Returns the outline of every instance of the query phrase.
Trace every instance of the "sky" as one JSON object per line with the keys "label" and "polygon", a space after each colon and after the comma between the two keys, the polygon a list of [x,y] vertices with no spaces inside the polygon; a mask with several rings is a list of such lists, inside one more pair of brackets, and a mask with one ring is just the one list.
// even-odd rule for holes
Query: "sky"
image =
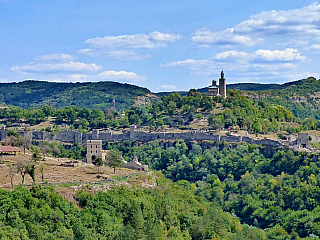
{"label": "sky", "polygon": [[298,0],[269,1],[227,0],[222,1],[206,0],[89,0],[0,0],[0,83],[19,82],[29,79],[62,82],[79,82],[114,81],[148,87],[152,92],[186,90],[208,86],[213,79],[218,80],[223,68],[228,83],[281,83],[298,80],[312,76],[318,79],[320,74],[320,1]]}

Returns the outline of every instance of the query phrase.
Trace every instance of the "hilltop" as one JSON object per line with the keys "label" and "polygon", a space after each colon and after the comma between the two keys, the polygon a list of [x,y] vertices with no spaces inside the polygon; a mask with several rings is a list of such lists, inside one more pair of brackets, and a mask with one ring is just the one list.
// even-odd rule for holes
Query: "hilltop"
{"label": "hilltop", "polygon": [[116,99],[117,109],[125,109],[134,104],[134,100],[139,96],[143,96],[151,92],[146,88],[133,85],[114,82],[97,82],[75,83],[62,83],[42,81],[29,80],[17,83],[0,83],[0,100],[1,104],[17,106],[24,108],[36,107],[39,108],[46,105],[50,105],[56,108],[61,108],[72,105],[78,107],[96,108],[104,109],[105,107],[112,106],[113,99]]}
{"label": "hilltop", "polygon": [[320,119],[320,113],[319,109],[320,101],[320,81],[312,77],[301,80],[280,85],[277,88],[260,90],[256,91],[251,89],[247,91],[239,91],[245,96],[268,103],[275,104],[283,106],[292,112],[295,116],[303,119],[306,118],[315,117],[316,119]]}
{"label": "hilltop", "polygon": [[[124,110],[129,109],[133,105],[144,105],[152,100],[175,93],[179,93],[182,97],[189,94],[185,91],[152,93],[149,89],[133,85],[114,82],[61,83],[30,80],[17,83],[4,83],[0,84],[0,104],[10,106],[17,106],[24,109],[33,107],[40,108],[47,105],[50,105],[56,108],[64,108],[70,106],[74,106],[79,108],[100,109],[104,110],[107,107],[113,107],[112,101],[116,98],[116,106],[117,110]],[[320,110],[318,110],[320,102],[320,81],[310,76],[309,78],[282,84],[269,84],[249,83],[227,84],[228,91],[236,91],[255,100],[263,100],[264,102],[283,106],[293,112],[294,116],[301,118],[315,117],[316,119],[320,119]],[[206,93],[208,88],[201,88],[196,90],[201,93]]]}

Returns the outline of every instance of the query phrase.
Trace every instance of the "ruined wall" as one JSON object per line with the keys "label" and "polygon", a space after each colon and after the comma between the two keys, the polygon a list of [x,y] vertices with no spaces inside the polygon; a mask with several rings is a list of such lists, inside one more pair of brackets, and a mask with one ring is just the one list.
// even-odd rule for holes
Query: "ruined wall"
{"label": "ruined wall", "polygon": [[[146,142],[157,140],[161,140],[168,141],[172,140],[197,141],[210,141],[217,142],[222,141],[239,143],[240,142],[246,142],[252,144],[274,146],[274,147],[283,146],[283,144],[277,140],[265,139],[254,139],[249,136],[238,136],[234,135],[228,136],[224,136],[214,135],[209,132],[201,131],[192,131],[176,133],[172,132],[160,132],[162,133],[150,132],[152,133],[137,130],[135,126],[131,126],[129,131],[125,131],[122,133],[118,134],[112,131],[101,131],[96,129],[88,133],[81,133],[77,131],[69,131],[53,132],[55,133],[41,131],[25,132],[24,131],[18,132],[22,136],[29,135],[33,140],[44,141],[58,141],[67,143],[71,143],[77,142],[81,144],[85,144],[87,140],[101,140],[103,144],[107,141],[111,142],[129,140],[133,141]],[[7,134],[7,129],[1,127],[0,132],[0,139],[3,140]],[[307,135],[299,134],[300,138],[295,141],[295,144],[300,143],[302,140],[307,139]]]}

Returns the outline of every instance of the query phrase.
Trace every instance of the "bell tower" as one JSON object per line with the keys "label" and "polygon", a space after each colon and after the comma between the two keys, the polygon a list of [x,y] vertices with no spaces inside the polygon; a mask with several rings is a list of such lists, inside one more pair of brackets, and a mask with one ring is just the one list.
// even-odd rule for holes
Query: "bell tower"
{"label": "bell tower", "polygon": [[219,80],[219,94],[224,98],[226,98],[226,79],[225,79],[223,70],[222,68],[221,75],[221,76]]}

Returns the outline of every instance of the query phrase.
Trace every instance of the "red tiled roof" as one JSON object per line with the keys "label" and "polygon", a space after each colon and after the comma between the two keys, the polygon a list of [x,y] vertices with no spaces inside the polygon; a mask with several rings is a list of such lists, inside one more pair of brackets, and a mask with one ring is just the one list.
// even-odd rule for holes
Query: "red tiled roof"
{"label": "red tiled roof", "polygon": [[21,150],[22,149],[10,146],[0,146],[0,152],[20,152]]}

